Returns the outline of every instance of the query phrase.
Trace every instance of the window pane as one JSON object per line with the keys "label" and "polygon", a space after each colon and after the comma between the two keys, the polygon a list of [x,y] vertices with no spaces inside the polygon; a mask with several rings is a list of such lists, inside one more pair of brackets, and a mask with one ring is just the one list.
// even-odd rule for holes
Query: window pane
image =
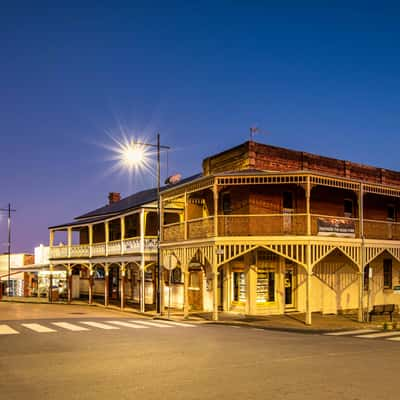
{"label": "window pane", "polygon": [[293,209],[293,196],[292,192],[283,192],[283,208],[286,209]]}
{"label": "window pane", "polygon": [[345,216],[353,216],[353,201],[350,199],[345,199],[344,202],[344,212]]}
{"label": "window pane", "polygon": [[389,205],[387,208],[387,219],[392,220],[394,221],[396,217],[396,211],[394,206],[393,205]]}
{"label": "window pane", "polygon": [[384,266],[383,264],[384,270],[384,288],[391,288],[392,286],[392,261],[391,259],[388,259],[384,260]]}

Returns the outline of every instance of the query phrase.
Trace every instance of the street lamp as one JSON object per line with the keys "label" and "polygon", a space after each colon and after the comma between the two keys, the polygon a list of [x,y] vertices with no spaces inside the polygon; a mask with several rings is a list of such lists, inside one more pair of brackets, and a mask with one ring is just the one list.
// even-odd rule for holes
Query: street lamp
{"label": "street lamp", "polygon": [[155,144],[139,142],[132,140],[123,146],[120,152],[121,156],[120,158],[123,164],[131,170],[133,170],[143,164],[147,164],[146,155],[146,148],[149,147],[156,148],[157,154],[157,220],[158,224],[157,235],[157,285],[156,308],[157,313],[161,313],[161,288],[162,272],[160,264],[160,243],[161,221],[161,208],[160,185],[160,153],[161,149],[167,150],[171,147],[160,145],[160,134],[157,132],[157,143]]}

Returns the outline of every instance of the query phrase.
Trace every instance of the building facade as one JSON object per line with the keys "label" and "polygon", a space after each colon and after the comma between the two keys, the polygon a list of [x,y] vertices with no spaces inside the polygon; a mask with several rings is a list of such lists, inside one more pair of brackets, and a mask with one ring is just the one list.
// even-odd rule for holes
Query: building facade
{"label": "building facade", "polygon": [[[155,306],[156,286],[158,237],[157,190],[149,189],[135,194],[124,199],[117,193],[109,193],[109,204],[78,217],[70,223],[50,227],[49,284],[52,289],[51,300],[56,301],[56,286],[53,281],[56,271],[66,271],[66,298],[68,302],[78,299],[84,299],[91,303],[98,301],[107,306],[111,303],[120,305],[121,309],[127,306],[137,307],[142,312]],[[181,285],[170,284],[175,307],[183,307],[179,302],[182,297]],[[164,211],[163,219],[171,224],[179,219],[178,210],[171,209]]]}
{"label": "building facade", "polygon": [[[253,315],[282,314],[297,311],[305,314],[305,322],[310,324],[312,312],[330,313],[357,312],[361,321],[373,304],[400,304],[400,223],[397,218],[400,202],[400,173],[331,158],[266,145],[250,141],[203,160],[203,173],[161,190],[161,209],[159,222],[156,210],[157,193],[155,189],[141,192],[122,200],[115,194],[110,194],[110,203],[106,206],[81,216],[71,223],[50,227],[50,269],[63,268],[67,271],[68,301],[85,295],[90,303],[98,295],[106,305],[112,299],[124,307],[126,303],[137,304],[140,310],[153,304],[156,290],[157,230],[160,223],[162,277],[160,287],[164,307],[182,308],[185,314],[202,311],[209,312],[217,319],[219,311],[238,312]],[[57,238],[62,231],[64,238],[60,243]]]}
{"label": "building facade", "polygon": [[304,312],[306,323],[310,324],[312,312],[332,313],[357,311],[360,320],[373,304],[400,304],[400,225],[397,221],[400,195],[400,173],[349,162],[261,144],[251,141],[203,160],[203,177],[180,186],[162,191],[162,207],[184,204],[182,221],[171,224],[163,223],[161,246],[164,254],[175,257],[183,272],[185,313],[195,310],[211,311],[217,320],[219,310],[240,312],[252,315],[282,314],[293,311]]}

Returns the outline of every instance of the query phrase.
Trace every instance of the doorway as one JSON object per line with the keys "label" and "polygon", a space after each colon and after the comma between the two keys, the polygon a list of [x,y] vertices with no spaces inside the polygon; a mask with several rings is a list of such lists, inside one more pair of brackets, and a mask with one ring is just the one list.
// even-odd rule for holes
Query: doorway
{"label": "doorway", "polygon": [[285,308],[294,308],[295,304],[294,303],[294,292],[293,294],[294,280],[295,276],[294,275],[294,268],[292,267],[287,267],[285,273],[284,283],[285,289],[284,287],[285,297]]}
{"label": "doorway", "polygon": [[188,302],[191,310],[199,311],[203,309],[203,273],[201,269],[191,270],[189,272]]}
{"label": "doorway", "polygon": [[224,269],[222,268],[220,268],[218,272],[218,307],[220,311],[223,311],[224,307]]}

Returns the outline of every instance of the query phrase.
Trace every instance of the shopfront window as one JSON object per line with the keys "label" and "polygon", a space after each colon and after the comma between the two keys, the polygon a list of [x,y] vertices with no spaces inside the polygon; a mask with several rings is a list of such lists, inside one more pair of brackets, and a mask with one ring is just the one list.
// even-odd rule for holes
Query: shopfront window
{"label": "shopfront window", "polygon": [[238,302],[245,303],[246,301],[246,276],[244,272],[233,272],[233,301]]}
{"label": "shopfront window", "polygon": [[256,304],[261,305],[266,303],[275,301],[275,272],[271,268],[259,267],[257,274],[256,299]]}
{"label": "shopfront window", "polygon": [[384,289],[391,289],[392,287],[392,260],[390,259],[385,259],[383,264],[384,282]]}

